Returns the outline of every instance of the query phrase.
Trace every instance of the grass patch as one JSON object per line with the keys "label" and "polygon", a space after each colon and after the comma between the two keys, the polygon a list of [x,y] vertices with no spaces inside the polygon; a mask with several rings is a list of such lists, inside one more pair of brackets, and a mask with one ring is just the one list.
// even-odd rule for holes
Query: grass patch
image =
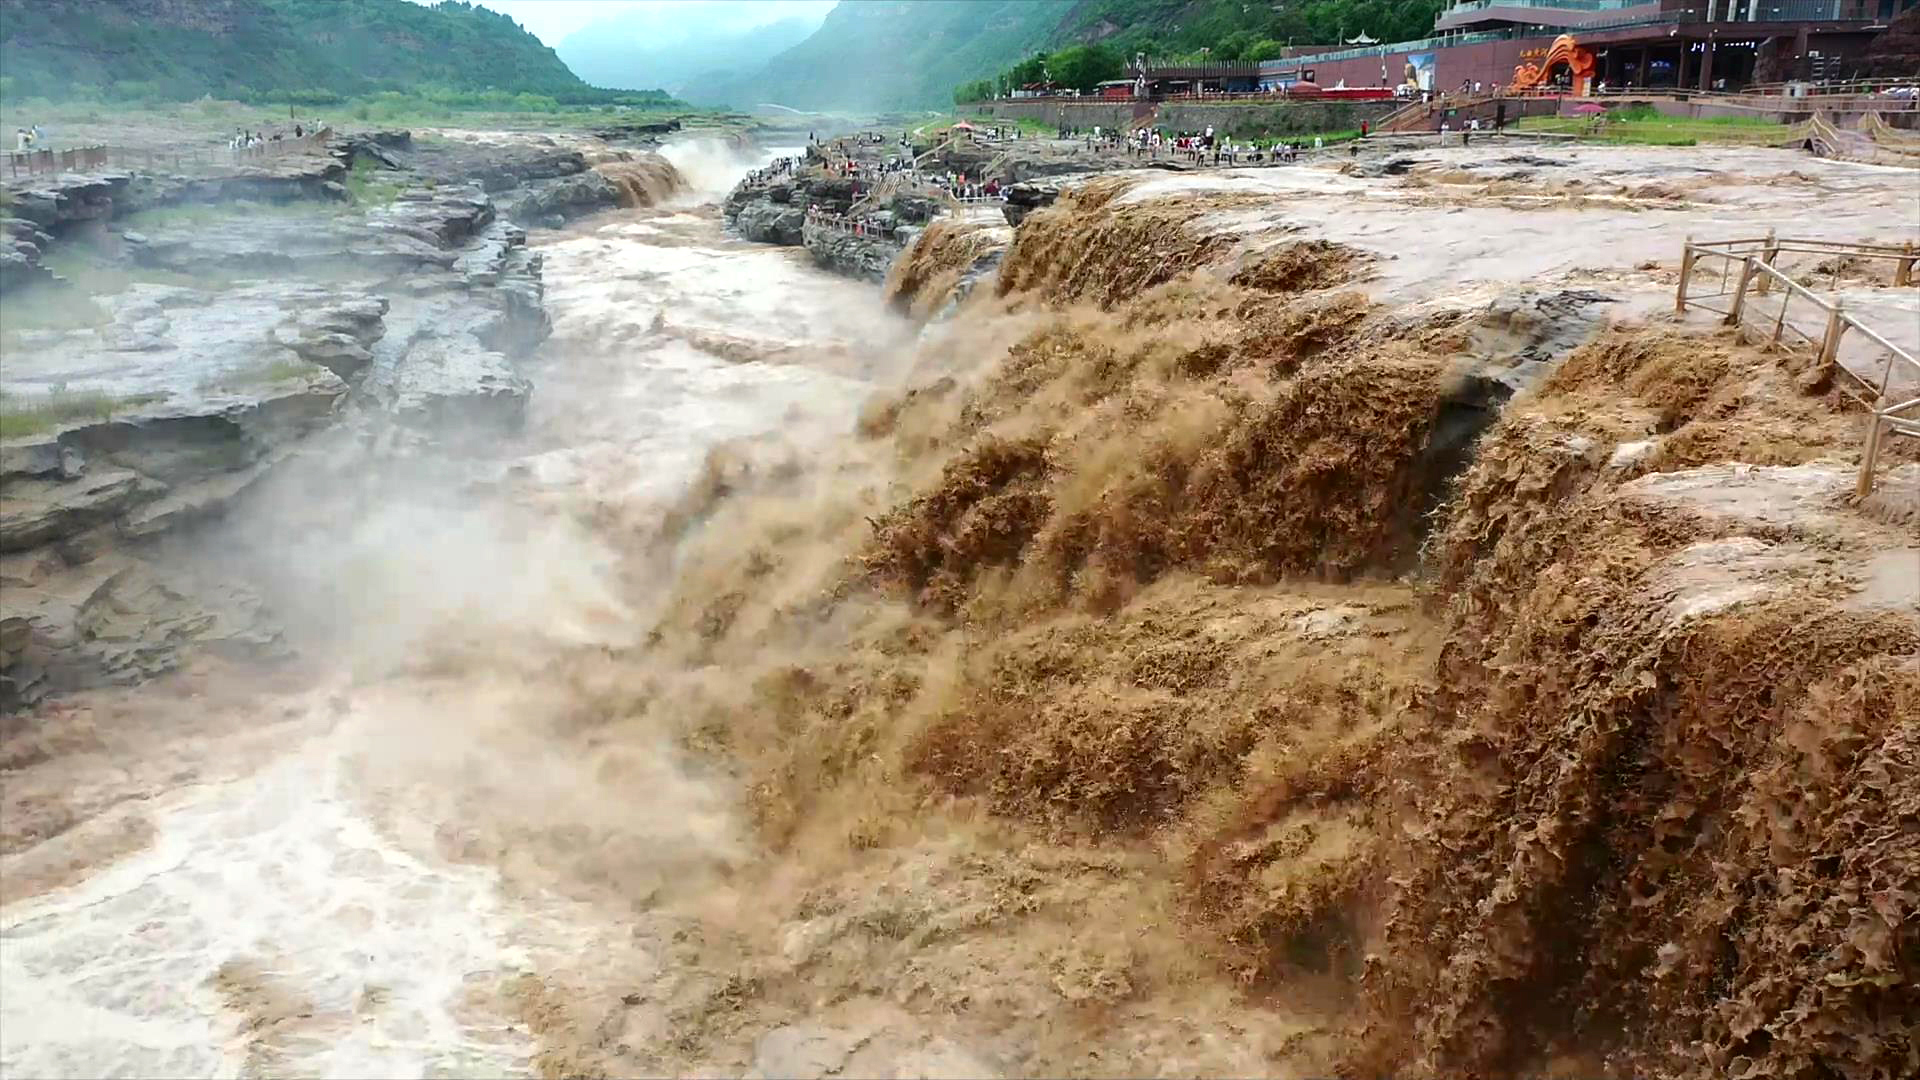
{"label": "grass patch", "polygon": [[1022,135],[1051,135],[1057,132],[1058,126],[1036,118],[1020,118],[1016,120],[988,117],[985,122],[1002,126],[1010,124],[1018,129]]}
{"label": "grass patch", "polygon": [[1002,127],[1018,129],[1022,136],[1039,136],[1052,137],[1057,134],[1059,125],[1032,117],[995,117],[983,109],[973,115],[950,114],[915,125],[909,122],[907,126],[912,127],[917,126],[932,130],[939,127],[948,127],[956,123],[963,121],[980,128]]}
{"label": "grass patch", "polygon": [[[90,295],[95,290],[66,288],[55,284],[34,284],[0,298],[0,341],[7,341],[9,349],[15,347],[12,340],[25,333],[80,330],[102,325],[109,320],[109,312]],[[56,273],[66,276],[66,271],[54,266],[54,259],[43,260]]]}
{"label": "grass patch", "polygon": [[355,198],[357,204],[364,207],[375,207],[387,205],[394,201],[409,185],[400,174],[384,169],[365,158],[359,158],[342,182]]}
{"label": "grass patch", "polygon": [[0,440],[49,432],[80,422],[105,422],[121,411],[162,400],[163,395],[151,394],[121,396],[98,391],[70,391],[60,385],[44,394],[22,394],[0,390]]}
{"label": "grass patch", "polygon": [[1734,116],[1695,118],[1669,116],[1661,113],[1653,105],[1637,104],[1609,111],[1604,117],[1611,122],[1628,122],[1679,127],[1706,126],[1722,128],[1776,129],[1784,126],[1770,119],[1756,117]]}
{"label": "grass patch", "polygon": [[315,375],[320,366],[300,359],[280,358],[226,371],[203,382],[198,389],[205,393],[228,392],[241,392],[296,379],[305,380]]}
{"label": "grass patch", "polygon": [[[68,245],[57,246],[43,258],[42,263],[69,284],[31,291],[19,305],[31,319],[39,318],[39,329],[79,329],[104,324],[108,315],[91,297],[117,294],[138,283],[201,289],[221,289],[244,279],[245,275],[234,274],[192,275],[157,267],[144,266],[125,261],[106,262]],[[94,314],[87,318],[60,318],[58,310],[65,307],[77,312],[90,307]],[[9,323],[8,330],[17,328]]]}
{"label": "grass patch", "polygon": [[267,217],[298,220],[329,217],[340,213],[333,204],[298,200],[281,202],[238,200],[219,203],[183,203],[147,209],[128,215],[123,221],[124,226],[138,231],[208,225],[233,219]]}
{"label": "grass patch", "polygon": [[1569,135],[1600,144],[1687,146],[1700,144],[1761,145],[1782,141],[1790,136],[1787,127],[1768,119],[1738,116],[1701,118],[1667,117],[1648,105],[1622,107],[1593,117],[1523,117],[1509,124],[1511,129],[1529,132]]}

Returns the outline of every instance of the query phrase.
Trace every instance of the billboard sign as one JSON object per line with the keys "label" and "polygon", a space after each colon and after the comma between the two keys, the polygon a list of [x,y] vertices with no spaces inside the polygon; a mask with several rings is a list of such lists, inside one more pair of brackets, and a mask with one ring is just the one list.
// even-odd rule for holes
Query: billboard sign
{"label": "billboard sign", "polygon": [[1431,91],[1434,85],[1435,53],[1431,52],[1410,54],[1406,56],[1403,70],[1402,83],[1423,91]]}

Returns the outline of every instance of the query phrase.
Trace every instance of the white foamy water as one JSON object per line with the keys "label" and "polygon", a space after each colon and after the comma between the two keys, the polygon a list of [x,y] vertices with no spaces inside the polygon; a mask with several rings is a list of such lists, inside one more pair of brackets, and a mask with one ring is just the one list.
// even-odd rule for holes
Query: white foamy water
{"label": "white foamy water", "polygon": [[[456,1016],[469,978],[524,968],[527,960],[504,935],[504,917],[491,870],[425,863],[380,837],[342,787],[342,737],[323,736],[244,780],[180,793],[155,814],[156,844],[75,887],[8,910],[0,925],[0,1065],[9,1076],[236,1076],[244,1073],[341,1076],[524,1075],[532,1047],[503,1017]],[[262,1021],[231,1008],[215,985],[222,966],[232,963],[257,973],[276,1059],[249,1064],[245,1029]]]}
{"label": "white foamy water", "polygon": [[[433,855],[434,820],[398,820],[391,836],[375,823],[372,806],[434,805],[366,790],[347,766],[385,731],[416,723],[408,709],[429,709],[457,734],[464,706],[458,696],[422,695],[384,714],[382,701],[406,700],[405,686],[388,698],[378,696],[243,779],[162,793],[149,804],[154,843],[71,886],[0,909],[0,1072],[8,1076],[496,1076],[528,1074],[534,1046],[523,1024],[485,990],[611,931],[583,905],[507,892],[493,869],[449,863]],[[818,273],[799,254],[726,239],[712,208],[693,196],[676,207],[617,215],[542,241],[555,337],[526,368],[536,387],[529,432],[505,456],[561,505],[664,500],[682,487],[714,444],[743,434],[845,431],[870,385],[862,375],[900,331],[881,311],[873,290]],[[481,596],[505,574],[516,578],[512,612],[516,628],[579,641],[583,595],[604,610],[596,553],[574,544],[567,573],[516,571],[515,558],[435,556],[414,587]],[[710,196],[754,163],[699,144],[668,151]],[[771,351],[820,347],[840,358],[829,371],[788,355],[772,363],[721,357],[688,338],[717,333]]]}

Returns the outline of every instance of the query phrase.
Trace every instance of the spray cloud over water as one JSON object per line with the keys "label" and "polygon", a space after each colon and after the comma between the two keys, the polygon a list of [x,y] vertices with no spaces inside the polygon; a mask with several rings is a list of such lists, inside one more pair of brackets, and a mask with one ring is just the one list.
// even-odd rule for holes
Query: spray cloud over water
{"label": "spray cloud over water", "polygon": [[777,157],[799,152],[799,148],[762,148],[735,138],[707,137],[687,137],[671,140],[661,147],[659,153],[678,170],[692,192],[706,199],[714,199],[725,194],[750,171]]}

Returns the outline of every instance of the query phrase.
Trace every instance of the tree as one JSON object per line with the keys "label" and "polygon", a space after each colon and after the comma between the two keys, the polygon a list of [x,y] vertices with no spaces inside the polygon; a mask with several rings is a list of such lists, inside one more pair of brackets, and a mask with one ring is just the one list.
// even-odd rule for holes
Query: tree
{"label": "tree", "polygon": [[1048,53],[1041,52],[1021,61],[1007,71],[1007,78],[1012,89],[1019,89],[1028,85],[1046,81],[1048,66]]}
{"label": "tree", "polygon": [[1230,62],[1253,59],[1249,53],[1259,40],[1258,35],[1250,30],[1240,30],[1229,34],[1219,40],[1212,48],[1212,54],[1217,60]]}
{"label": "tree", "polygon": [[1271,38],[1264,38],[1255,42],[1243,52],[1241,59],[1253,62],[1281,59],[1287,47],[1282,42]]}
{"label": "tree", "polygon": [[954,100],[956,104],[968,104],[988,100],[995,96],[995,81],[991,79],[982,79],[964,84],[954,90]]}
{"label": "tree", "polygon": [[1085,91],[1092,90],[1100,82],[1123,77],[1126,63],[1117,51],[1106,45],[1073,45],[1050,54],[1047,59],[1047,68],[1054,82],[1063,86]]}

